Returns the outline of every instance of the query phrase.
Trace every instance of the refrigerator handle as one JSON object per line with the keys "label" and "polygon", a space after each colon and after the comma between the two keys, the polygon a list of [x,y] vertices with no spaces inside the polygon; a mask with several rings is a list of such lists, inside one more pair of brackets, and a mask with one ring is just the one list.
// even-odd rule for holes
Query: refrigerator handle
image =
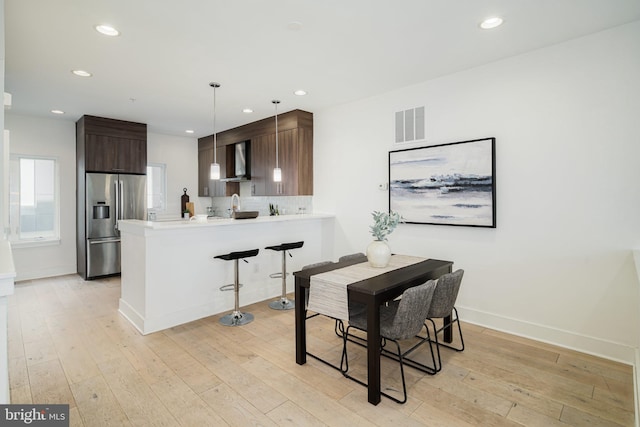
{"label": "refrigerator handle", "polygon": [[120,198],[118,180],[114,180],[115,194],[115,219],[114,230],[117,231],[118,229],[118,224],[120,208]]}
{"label": "refrigerator handle", "polygon": [[119,180],[120,190],[119,189],[120,201],[120,212],[119,219],[125,219],[124,216],[125,211],[124,200],[124,195],[123,180]]}

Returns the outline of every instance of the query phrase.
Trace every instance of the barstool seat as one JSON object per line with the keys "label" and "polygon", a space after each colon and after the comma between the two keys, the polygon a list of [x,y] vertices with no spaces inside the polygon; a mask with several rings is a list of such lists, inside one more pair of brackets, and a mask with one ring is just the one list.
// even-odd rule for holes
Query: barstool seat
{"label": "barstool seat", "polygon": [[[296,306],[293,300],[289,300],[286,295],[286,278],[288,274],[286,268],[286,259],[287,251],[303,247],[304,241],[300,241],[296,242],[284,243],[277,245],[265,247],[265,249],[283,252],[282,253],[282,272],[274,273],[269,276],[272,278],[282,278],[282,291],[280,299],[269,303],[270,308],[278,310],[287,310],[292,309]],[[292,256],[290,252],[288,256]]]}
{"label": "barstool seat", "polygon": [[241,258],[244,262],[249,262],[244,258],[254,257],[259,253],[259,249],[251,249],[253,250],[230,252],[231,253],[216,256],[213,258],[221,259],[227,261],[234,261],[234,283],[230,285],[225,285],[220,287],[220,290],[224,291],[234,289],[235,299],[234,308],[233,312],[222,317],[219,322],[223,325],[228,326],[239,326],[247,324],[254,320],[254,316],[250,313],[243,313],[239,311],[239,288],[242,286],[239,282],[239,266],[238,262]]}

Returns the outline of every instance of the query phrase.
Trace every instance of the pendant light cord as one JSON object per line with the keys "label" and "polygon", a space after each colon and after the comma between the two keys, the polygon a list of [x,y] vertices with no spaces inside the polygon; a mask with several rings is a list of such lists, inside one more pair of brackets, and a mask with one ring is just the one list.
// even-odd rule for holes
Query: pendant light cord
{"label": "pendant light cord", "polygon": [[216,89],[221,86],[220,85],[220,84],[216,82],[212,82],[208,84],[214,89],[213,106],[213,130],[214,152],[214,164],[217,163],[217,145],[216,122]]}
{"label": "pendant light cord", "polygon": [[278,115],[277,106],[279,102],[280,101],[274,101],[275,107],[275,127],[276,147],[276,168],[278,168]]}
{"label": "pendant light cord", "polygon": [[214,87],[214,92],[213,113],[213,130],[214,150],[214,163],[217,163],[217,146],[216,125],[216,87],[214,84],[213,89]]}

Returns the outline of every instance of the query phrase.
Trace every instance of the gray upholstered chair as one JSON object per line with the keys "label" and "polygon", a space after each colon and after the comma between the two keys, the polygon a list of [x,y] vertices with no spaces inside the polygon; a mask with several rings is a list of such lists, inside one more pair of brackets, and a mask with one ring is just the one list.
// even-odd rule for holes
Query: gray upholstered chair
{"label": "gray upholstered chair", "polygon": [[341,256],[339,259],[339,262],[341,262],[353,259],[362,258],[366,258],[366,255],[363,253],[358,252],[360,253],[355,253]]}
{"label": "gray upholstered chair", "polygon": [[[390,353],[394,355],[394,359],[399,361],[402,378],[403,394],[402,401],[384,392],[380,393],[398,403],[405,403],[407,399],[406,383],[404,373],[404,366],[406,357],[424,343],[428,343],[430,348],[432,361],[435,365],[434,352],[428,334],[426,339],[421,339],[406,350],[402,352],[399,341],[415,339],[421,330],[429,310],[436,285],[435,281],[431,280],[423,284],[407,289],[403,294],[401,299],[380,307],[380,334],[383,339],[383,354]],[[364,313],[350,318],[349,325],[343,338],[343,351],[341,367],[344,376],[366,386],[364,382],[348,374],[348,360],[347,345],[350,328],[355,328],[362,331],[367,331],[367,317]],[[419,362],[414,362],[408,365],[429,373],[435,373],[434,369],[423,365],[427,370],[420,369]],[[393,353],[384,349],[388,341],[394,342],[397,352]]]}
{"label": "gray upholstered chair", "polygon": [[[458,351],[464,351],[464,342],[457,310],[454,306],[457,298],[464,272],[461,268],[454,272],[443,275],[437,281],[436,287],[425,322],[425,326],[427,330],[427,336],[429,336],[429,323],[434,331],[432,342],[436,344],[437,352],[437,371],[441,370],[442,366],[440,354],[440,345]],[[459,336],[459,344],[455,345],[445,344],[438,339],[438,334],[442,333],[445,328],[452,327],[456,323]],[[438,329],[434,320],[442,318],[442,326]],[[445,323],[448,316],[450,321]]]}

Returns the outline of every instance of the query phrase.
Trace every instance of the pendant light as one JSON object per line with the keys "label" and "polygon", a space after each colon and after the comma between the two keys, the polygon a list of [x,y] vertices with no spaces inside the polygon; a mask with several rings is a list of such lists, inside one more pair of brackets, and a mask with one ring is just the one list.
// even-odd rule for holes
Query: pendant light
{"label": "pendant light", "polygon": [[277,108],[280,101],[278,100],[272,100],[272,102],[275,106],[275,130],[276,152],[276,166],[273,171],[273,182],[282,182],[282,172],[279,167],[278,160],[278,117]]}
{"label": "pendant light", "polygon": [[220,84],[215,82],[211,82],[210,85],[214,90],[213,115],[213,129],[214,151],[214,162],[210,166],[210,180],[220,180],[220,166],[217,162],[217,146],[216,123],[216,89],[220,87]]}

